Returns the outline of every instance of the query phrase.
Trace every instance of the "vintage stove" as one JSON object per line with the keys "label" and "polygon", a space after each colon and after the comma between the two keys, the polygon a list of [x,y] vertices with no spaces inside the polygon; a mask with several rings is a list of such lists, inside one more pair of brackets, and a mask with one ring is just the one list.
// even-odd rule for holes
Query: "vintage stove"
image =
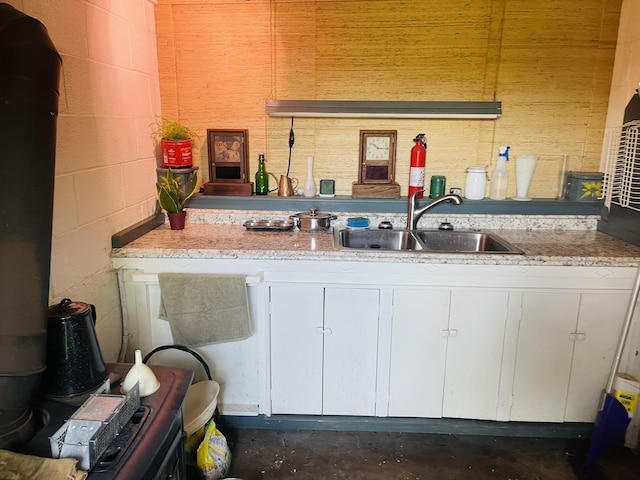
{"label": "vintage stove", "polygon": [[[186,478],[184,451],[183,403],[194,372],[181,369],[151,366],[160,383],[160,389],[152,395],[140,399],[130,419],[124,422],[118,434],[103,451],[91,469],[88,478],[92,480],[132,478],[139,479],[171,478],[182,479]],[[53,458],[51,440],[80,407],[57,401],[44,397],[36,397],[32,406],[37,432],[28,442],[12,450],[20,453]],[[131,364],[107,364],[112,381],[111,392],[119,394],[120,379],[125,377]]]}

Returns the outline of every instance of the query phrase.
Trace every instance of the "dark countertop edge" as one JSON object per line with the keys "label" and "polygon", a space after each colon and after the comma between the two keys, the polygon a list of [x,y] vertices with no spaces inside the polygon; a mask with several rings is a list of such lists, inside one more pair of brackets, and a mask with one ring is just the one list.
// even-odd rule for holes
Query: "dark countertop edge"
{"label": "dark countertop edge", "polygon": [[152,230],[163,224],[165,220],[165,213],[158,213],[118,232],[111,237],[112,248],[121,248]]}
{"label": "dark countertop edge", "polygon": [[[199,209],[286,211],[299,212],[308,210],[313,207],[328,212],[407,213],[407,199],[362,198],[358,199],[347,196],[337,196],[333,198],[317,197],[279,197],[274,195],[262,196],[217,196],[197,194],[186,203],[188,208]],[[603,202],[587,202],[561,201],[553,199],[535,199],[527,202],[511,200],[465,200],[458,206],[447,203],[438,204],[433,210],[440,213],[506,215],[600,215],[603,207]],[[423,199],[420,204],[426,203],[428,199]]]}

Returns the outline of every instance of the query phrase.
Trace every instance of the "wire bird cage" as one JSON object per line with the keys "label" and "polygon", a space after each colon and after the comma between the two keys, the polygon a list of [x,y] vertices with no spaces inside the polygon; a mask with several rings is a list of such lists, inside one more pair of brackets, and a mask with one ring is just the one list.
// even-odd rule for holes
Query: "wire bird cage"
{"label": "wire bird cage", "polygon": [[636,120],[608,130],[606,135],[603,153],[604,161],[604,178],[603,185],[605,205],[608,208],[613,204],[640,212],[640,121]]}

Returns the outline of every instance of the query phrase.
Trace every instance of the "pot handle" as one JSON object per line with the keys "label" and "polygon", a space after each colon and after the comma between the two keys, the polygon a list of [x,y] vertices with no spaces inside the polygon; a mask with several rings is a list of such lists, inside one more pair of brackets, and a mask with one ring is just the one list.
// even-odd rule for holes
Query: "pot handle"
{"label": "pot handle", "polygon": [[198,353],[183,345],[176,344],[174,345],[165,345],[157,347],[150,352],[143,358],[142,363],[146,364],[150,357],[157,352],[168,349],[176,349],[192,355],[195,359],[199,361],[203,368],[209,381],[213,379],[211,374],[210,369],[207,363]]}

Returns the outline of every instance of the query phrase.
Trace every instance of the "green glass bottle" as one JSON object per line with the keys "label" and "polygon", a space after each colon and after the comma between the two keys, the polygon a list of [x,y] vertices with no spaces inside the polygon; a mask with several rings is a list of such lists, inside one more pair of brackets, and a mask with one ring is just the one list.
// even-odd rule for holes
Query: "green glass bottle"
{"label": "green glass bottle", "polygon": [[255,175],[255,195],[267,195],[269,191],[269,176],[266,169],[265,160],[264,154],[260,153],[258,160],[258,169]]}

